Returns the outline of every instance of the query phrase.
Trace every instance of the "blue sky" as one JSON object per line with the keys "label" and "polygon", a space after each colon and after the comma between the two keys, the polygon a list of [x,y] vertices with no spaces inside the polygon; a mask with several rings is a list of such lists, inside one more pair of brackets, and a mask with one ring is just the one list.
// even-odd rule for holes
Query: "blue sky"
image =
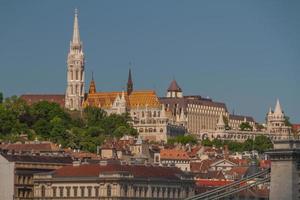
{"label": "blue sky", "polygon": [[18,1],[2,0],[0,4],[0,70],[0,89],[5,96],[18,95],[25,93],[64,93],[66,84],[66,59],[72,34],[74,8],[79,8],[79,24],[86,57],[86,84],[88,85],[93,70],[98,90],[104,91],[121,90],[125,86],[130,61],[133,63],[132,70],[135,89],[155,89],[160,96],[165,95],[165,91],[172,79],[176,78],[186,95],[197,94],[210,97],[217,101],[225,102],[230,111],[234,110],[236,114],[253,115],[258,121],[262,122],[269,107],[273,107],[278,97],[285,112],[294,123],[300,123],[300,94],[299,90],[300,80],[300,1],[270,0],[237,1],[211,0],[203,1],[147,0],[67,1],[31,1]]}

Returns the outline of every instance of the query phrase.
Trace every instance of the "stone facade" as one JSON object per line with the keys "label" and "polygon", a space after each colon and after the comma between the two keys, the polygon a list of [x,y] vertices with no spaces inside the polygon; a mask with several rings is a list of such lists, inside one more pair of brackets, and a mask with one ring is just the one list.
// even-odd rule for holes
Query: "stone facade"
{"label": "stone facade", "polygon": [[34,178],[34,189],[35,199],[84,199],[114,199],[116,200],[127,199],[183,199],[194,195],[194,183],[193,179],[187,176],[177,168],[167,168],[148,166],[141,166],[101,163],[99,164],[88,164],[77,166],[64,167],[51,173],[36,174]]}
{"label": "stone facade", "polygon": [[82,104],[84,99],[85,90],[84,85],[84,69],[85,63],[83,50],[79,32],[78,17],[77,10],[75,10],[74,28],[73,33],[73,38],[71,42],[70,43],[70,48],[67,60],[67,87],[65,97],[65,106],[67,109],[74,110],[79,110],[82,108]]}
{"label": "stone facade", "polygon": [[84,107],[91,106],[100,108],[104,110],[109,114],[123,114],[127,112],[129,113],[133,121],[132,122],[133,127],[137,130],[139,134],[144,140],[157,141],[167,141],[167,127],[168,123],[163,107],[160,103],[156,94],[154,90],[133,90],[133,84],[131,76],[131,72],[129,72],[129,76],[127,86],[127,92],[122,91],[118,92],[97,92],[96,89],[95,82],[93,78],[90,84],[89,93],[84,103]]}
{"label": "stone facade", "polygon": [[183,96],[182,90],[179,86],[175,80],[173,80],[168,88],[166,97],[161,97],[160,101],[164,106],[166,111],[166,115],[169,119],[170,123],[182,125],[186,127],[188,132],[195,134],[199,133],[206,130],[215,130],[220,115],[228,116],[226,107],[224,103],[215,102],[210,99],[199,96]]}
{"label": "stone facade", "polygon": [[51,171],[59,168],[66,165],[72,164],[72,161],[70,157],[33,156],[27,155],[20,155],[0,154],[0,199],[10,200],[33,199],[33,176],[35,173],[42,172]]}
{"label": "stone facade", "polygon": [[274,142],[274,150],[267,152],[270,157],[271,163],[271,173],[270,196],[270,200],[283,200],[300,199],[300,189],[299,185],[300,177],[299,179],[300,165],[300,140],[283,140],[281,141]]}

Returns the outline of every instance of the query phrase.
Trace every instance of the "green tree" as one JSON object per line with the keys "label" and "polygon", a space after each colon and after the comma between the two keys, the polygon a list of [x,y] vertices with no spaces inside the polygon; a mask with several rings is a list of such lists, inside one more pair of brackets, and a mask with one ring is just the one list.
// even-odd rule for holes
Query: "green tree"
{"label": "green tree", "polygon": [[248,123],[250,122],[242,122],[239,127],[241,131],[252,131],[253,129],[253,127]]}
{"label": "green tree", "polygon": [[33,125],[33,127],[34,131],[43,138],[45,139],[50,137],[51,126],[50,122],[45,119],[41,118]]}
{"label": "green tree", "polygon": [[231,128],[229,125],[229,121],[227,117],[225,116],[223,116],[223,120],[225,125],[225,130],[230,130]]}
{"label": "green tree", "polygon": [[63,145],[64,147],[67,146],[68,142],[68,141],[66,137],[66,128],[62,119],[61,118],[56,116],[50,122],[51,129],[50,132],[50,136],[51,140],[57,143],[59,143]]}
{"label": "green tree", "polygon": [[261,136],[256,136],[254,142],[254,149],[258,151],[260,153],[262,153],[273,148],[273,145],[270,139],[267,137],[263,135],[259,135]]}
{"label": "green tree", "polygon": [[248,139],[244,142],[243,147],[243,151],[252,151],[254,147],[254,141],[252,139]]}
{"label": "green tree", "polygon": [[211,142],[207,137],[206,139],[202,140],[201,143],[203,146],[211,146],[209,147],[213,146],[212,140]]}
{"label": "green tree", "polygon": [[107,113],[103,110],[99,108],[93,107],[86,107],[84,110],[85,119],[88,126],[96,126],[100,124],[103,119],[107,116]]}
{"label": "green tree", "polygon": [[2,104],[3,100],[3,94],[4,93],[0,92],[0,104]]}
{"label": "green tree", "polygon": [[291,128],[292,124],[290,122],[290,118],[287,116],[285,116],[285,120],[284,123],[285,121],[285,126],[290,126]]}

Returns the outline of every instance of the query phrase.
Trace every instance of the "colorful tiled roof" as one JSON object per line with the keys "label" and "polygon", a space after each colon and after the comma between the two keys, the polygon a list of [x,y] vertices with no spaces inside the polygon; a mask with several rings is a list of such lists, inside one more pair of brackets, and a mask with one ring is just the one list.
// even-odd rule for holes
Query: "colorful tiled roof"
{"label": "colorful tiled roof", "polygon": [[[128,93],[124,93],[124,95],[126,102],[128,108],[132,109],[140,107],[159,108],[160,104],[157,96],[156,95],[155,91],[151,90],[142,90],[140,91],[134,91],[129,95],[126,94]],[[85,106],[89,106],[100,107],[104,109],[110,109],[118,95],[121,97],[122,96],[122,92],[100,92],[92,93],[88,94],[88,96],[84,104]]]}

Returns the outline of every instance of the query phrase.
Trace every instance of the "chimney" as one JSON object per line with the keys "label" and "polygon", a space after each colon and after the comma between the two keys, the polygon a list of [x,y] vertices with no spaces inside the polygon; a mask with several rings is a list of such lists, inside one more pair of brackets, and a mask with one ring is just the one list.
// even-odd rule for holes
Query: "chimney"
{"label": "chimney", "polygon": [[228,160],[229,156],[228,145],[224,145],[224,159]]}

